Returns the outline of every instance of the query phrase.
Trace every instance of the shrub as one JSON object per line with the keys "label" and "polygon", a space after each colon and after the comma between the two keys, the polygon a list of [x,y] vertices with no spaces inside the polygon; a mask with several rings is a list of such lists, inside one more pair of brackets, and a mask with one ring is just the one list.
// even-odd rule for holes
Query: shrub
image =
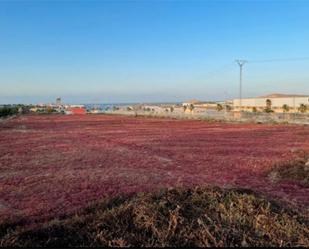
{"label": "shrub", "polygon": [[0,117],[4,117],[14,115],[18,113],[18,109],[20,109],[16,106],[4,106],[0,108]]}
{"label": "shrub", "polygon": [[48,107],[46,110],[46,112],[50,114],[50,113],[54,113],[58,111],[57,110],[51,107]]}
{"label": "shrub", "polygon": [[284,247],[296,246],[309,247],[308,231],[305,215],[296,210],[283,208],[280,204],[270,201],[247,190],[224,190],[217,188],[201,188],[187,189],[182,188],[178,189],[161,190],[155,193],[141,194],[128,198],[118,197],[95,204],[61,220],[55,219],[31,229],[16,226],[17,223],[1,225],[0,245],[7,247],[54,247],[107,246],[122,247],[127,246],[146,247],[237,247],[253,246],[257,247],[268,246]]}
{"label": "shrub", "polygon": [[217,104],[216,109],[218,111],[222,111],[223,110],[223,106],[221,104]]}
{"label": "shrub", "polygon": [[274,112],[271,108],[267,107],[264,109],[265,114],[266,113],[273,113]]}

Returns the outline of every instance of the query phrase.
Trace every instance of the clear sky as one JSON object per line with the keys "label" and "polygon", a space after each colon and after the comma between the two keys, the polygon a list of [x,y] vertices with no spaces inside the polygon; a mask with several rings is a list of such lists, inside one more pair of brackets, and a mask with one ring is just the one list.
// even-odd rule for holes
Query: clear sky
{"label": "clear sky", "polygon": [[[2,1],[0,7],[0,103],[26,103],[51,102],[59,95],[67,103],[114,102],[179,101],[195,98],[203,100],[219,100],[238,96],[238,67],[233,60],[240,58],[251,60],[259,60],[283,58],[309,57],[309,1],[134,1]],[[309,60],[260,63],[248,63],[244,69],[244,86],[243,95],[248,97],[275,92],[309,94]]]}

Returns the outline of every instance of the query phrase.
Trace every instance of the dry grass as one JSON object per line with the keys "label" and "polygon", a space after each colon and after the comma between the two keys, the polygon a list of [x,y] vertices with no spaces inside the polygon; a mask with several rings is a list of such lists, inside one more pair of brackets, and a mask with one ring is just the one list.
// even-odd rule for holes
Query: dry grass
{"label": "dry grass", "polygon": [[308,217],[298,211],[284,208],[278,204],[267,200],[251,192],[242,190],[224,190],[217,188],[196,188],[192,189],[176,189],[162,190],[155,193],[139,194],[129,198],[118,197],[95,204],[71,216],[65,217],[60,220],[51,220],[42,225],[26,229],[22,224],[2,224],[0,235],[0,246],[46,246],[50,247],[73,246],[217,246],[309,246]]}
{"label": "dry grass", "polygon": [[294,181],[303,185],[306,187],[309,187],[309,157],[307,153],[305,152],[300,152],[297,158],[288,162],[284,164],[275,165],[272,170],[268,173],[268,178],[273,182],[277,182],[285,180],[285,181],[290,180]]}

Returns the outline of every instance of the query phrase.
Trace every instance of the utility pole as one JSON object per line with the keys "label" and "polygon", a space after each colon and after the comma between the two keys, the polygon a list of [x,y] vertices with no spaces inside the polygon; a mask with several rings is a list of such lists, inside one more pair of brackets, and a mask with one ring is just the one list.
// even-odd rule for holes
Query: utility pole
{"label": "utility pole", "polygon": [[240,112],[242,109],[242,73],[243,65],[248,62],[245,60],[236,60],[236,63],[239,65],[240,69],[239,87],[239,100]]}

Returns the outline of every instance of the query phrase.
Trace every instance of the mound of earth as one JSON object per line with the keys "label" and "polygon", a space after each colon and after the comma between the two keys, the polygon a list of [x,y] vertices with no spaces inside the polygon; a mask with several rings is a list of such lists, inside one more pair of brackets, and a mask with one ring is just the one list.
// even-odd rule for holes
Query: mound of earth
{"label": "mound of earth", "polygon": [[72,215],[58,219],[51,220],[43,224],[27,227],[21,223],[3,223],[0,227],[0,246],[41,246],[45,247],[98,246],[199,246],[203,247],[214,246],[300,246],[309,247],[308,215],[300,211],[283,207],[278,203],[266,199],[250,191],[245,190],[210,188],[195,188],[193,189],[167,189],[152,193],[144,193],[129,197],[119,197],[97,203]]}

